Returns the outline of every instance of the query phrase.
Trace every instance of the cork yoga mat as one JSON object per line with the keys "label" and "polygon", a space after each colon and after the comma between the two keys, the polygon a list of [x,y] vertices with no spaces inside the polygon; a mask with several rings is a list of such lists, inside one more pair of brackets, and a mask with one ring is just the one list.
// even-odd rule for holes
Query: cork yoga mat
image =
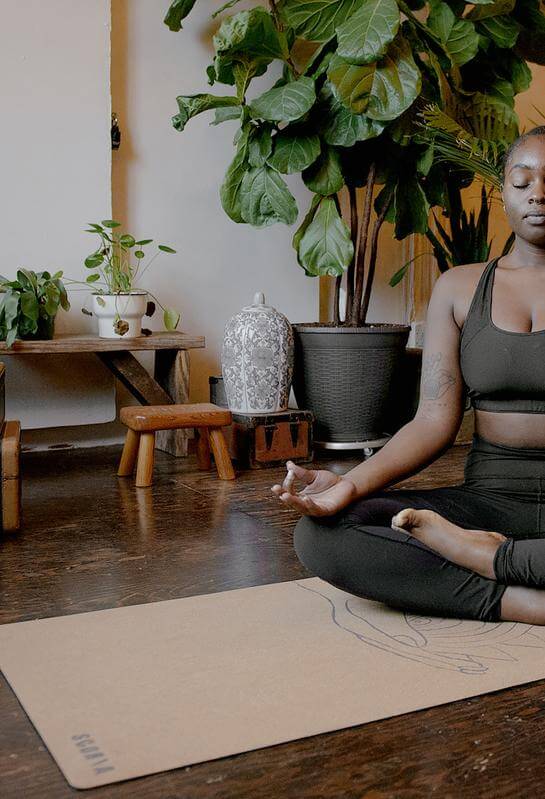
{"label": "cork yoga mat", "polygon": [[545,678],[545,628],[506,622],[499,624],[413,616],[349,594],[315,577],[140,605],[3,625],[0,629],[0,667],[40,736],[71,786],[84,789],[160,772],[369,722],[536,680]]}

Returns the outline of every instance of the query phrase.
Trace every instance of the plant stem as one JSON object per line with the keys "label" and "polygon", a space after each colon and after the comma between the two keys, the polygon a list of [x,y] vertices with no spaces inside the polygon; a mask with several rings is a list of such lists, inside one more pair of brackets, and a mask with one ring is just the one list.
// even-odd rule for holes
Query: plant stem
{"label": "plant stem", "polygon": [[354,326],[358,326],[360,319],[360,309],[363,291],[365,262],[369,224],[370,220],[374,183],[376,172],[376,163],[373,161],[370,166],[367,178],[363,215],[363,219],[355,265],[355,276],[356,280],[350,325]]}
{"label": "plant stem", "polygon": [[352,259],[348,267],[347,274],[347,287],[345,314],[344,318],[345,322],[349,322],[352,314],[354,295],[354,285],[355,263],[357,248],[358,230],[358,226],[357,194],[355,186],[349,184],[348,188],[350,212],[351,238],[353,245],[354,251]]}
{"label": "plant stem", "polygon": [[[284,32],[284,26],[279,14],[278,11],[275,0],[269,0],[271,11],[271,15],[274,21],[275,25],[279,32]],[[299,78],[299,73],[290,55],[288,54],[286,61],[290,67],[295,78]]]}
{"label": "plant stem", "polygon": [[378,239],[381,227],[383,223],[393,198],[394,189],[391,187],[386,199],[374,223],[371,239],[371,247],[368,272],[363,302],[358,323],[361,327],[365,324],[374,276],[378,249]]}

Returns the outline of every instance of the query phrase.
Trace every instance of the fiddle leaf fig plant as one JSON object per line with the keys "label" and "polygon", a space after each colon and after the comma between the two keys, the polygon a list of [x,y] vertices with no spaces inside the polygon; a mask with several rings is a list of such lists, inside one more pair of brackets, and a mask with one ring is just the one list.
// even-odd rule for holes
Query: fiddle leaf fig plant
{"label": "fiddle leaf fig plant", "polygon": [[[235,151],[219,190],[223,210],[234,222],[259,228],[278,223],[295,224],[299,209],[283,176],[298,173],[312,197],[292,240],[298,263],[308,276],[334,276],[335,282],[334,324],[360,326],[365,325],[379,250],[379,234],[385,222],[391,224],[395,239],[430,231],[430,211],[438,207],[455,221],[463,213],[458,193],[475,178],[471,168],[460,172],[436,158],[435,142],[419,134],[419,113],[431,103],[460,121],[470,118],[473,135],[495,142],[519,133],[513,97],[528,87],[531,76],[526,61],[545,63],[545,22],[538,0],[447,0],[327,0],[319,5],[313,0],[271,0],[268,8],[261,5],[223,17],[213,37],[214,59],[206,70],[209,87],[219,83],[224,91],[179,95],[172,123],[181,132],[195,115],[213,110],[212,126],[235,120],[238,124],[233,143]],[[172,31],[179,31],[196,0],[173,0],[164,21]],[[473,231],[473,245],[482,248],[483,211],[479,221],[467,216],[460,230]],[[259,94],[252,82],[268,71],[274,61],[275,81]],[[214,11],[212,18],[232,8],[238,0],[232,0]],[[346,285],[345,309],[339,308],[341,281]],[[347,220],[341,214],[341,197],[346,198]]]}

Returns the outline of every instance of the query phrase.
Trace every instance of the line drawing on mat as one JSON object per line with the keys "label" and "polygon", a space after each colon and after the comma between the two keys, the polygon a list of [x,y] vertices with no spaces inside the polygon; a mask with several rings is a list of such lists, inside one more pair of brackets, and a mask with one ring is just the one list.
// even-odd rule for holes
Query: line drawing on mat
{"label": "line drawing on mat", "polygon": [[405,629],[393,634],[371,622],[354,607],[363,599],[356,596],[345,599],[337,605],[324,593],[294,581],[297,586],[321,597],[329,603],[333,622],[341,629],[354,636],[361,642],[403,658],[428,665],[438,669],[455,671],[469,675],[486,673],[494,666],[494,661],[519,662],[519,658],[513,652],[514,647],[545,649],[545,630],[540,635],[541,627],[515,622],[483,622],[453,618],[421,616],[400,611],[398,618]]}

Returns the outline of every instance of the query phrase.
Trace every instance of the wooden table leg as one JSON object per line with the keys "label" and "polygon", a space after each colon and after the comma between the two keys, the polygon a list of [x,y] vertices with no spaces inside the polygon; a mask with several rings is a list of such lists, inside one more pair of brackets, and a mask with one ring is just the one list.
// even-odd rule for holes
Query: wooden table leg
{"label": "wooden table leg", "polygon": [[114,352],[96,352],[99,358],[142,405],[170,404],[174,401],[171,397],[147,371],[131,352],[123,351]]}
{"label": "wooden table leg", "polygon": [[[157,382],[169,395],[175,404],[187,404],[189,399],[190,356],[188,350],[157,350],[155,356],[155,366],[154,375]],[[156,447],[178,457],[188,456],[188,439],[194,436],[192,429],[183,429],[181,430],[173,430],[157,431],[156,438]]]}
{"label": "wooden table leg", "polygon": [[[186,404],[189,400],[189,375],[190,369],[189,350],[157,350],[155,354],[154,378],[150,375],[133,354],[127,351],[105,352],[96,352],[97,356],[123,384],[139,402],[145,405]],[[156,437],[156,447],[178,457],[188,456],[188,439],[193,436],[193,431],[185,430],[158,431]]]}

